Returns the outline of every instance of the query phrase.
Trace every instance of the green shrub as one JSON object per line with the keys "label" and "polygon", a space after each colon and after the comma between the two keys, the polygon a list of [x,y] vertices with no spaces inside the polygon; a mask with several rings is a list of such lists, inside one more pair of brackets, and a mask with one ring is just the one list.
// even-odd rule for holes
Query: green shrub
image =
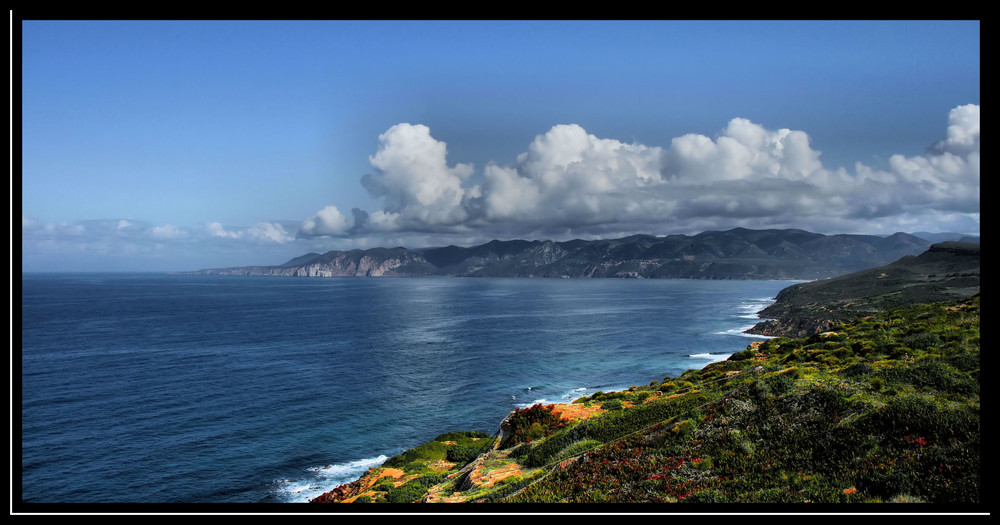
{"label": "green shrub", "polygon": [[387,478],[383,478],[372,488],[377,491],[386,492],[390,490],[395,488],[395,484],[392,480]]}
{"label": "green shrub", "polygon": [[476,438],[487,438],[491,435],[481,431],[456,431],[442,434],[436,437],[434,441],[450,441],[461,442]]}
{"label": "green shrub", "polygon": [[601,408],[604,410],[621,410],[623,407],[622,401],[619,399],[612,399],[602,403]]}
{"label": "green shrub", "polygon": [[791,372],[786,374],[778,374],[770,376],[765,379],[768,389],[772,395],[780,395],[789,391],[795,383],[795,376]]}
{"label": "green shrub", "polygon": [[386,502],[391,503],[408,503],[415,502],[422,499],[427,492],[427,488],[417,483],[410,482],[398,487],[396,487],[386,493],[385,498]]}
{"label": "green shrub", "polygon": [[934,333],[922,332],[908,335],[902,339],[903,344],[913,349],[922,350],[926,350],[937,346],[940,344],[940,340]]}
{"label": "green shrub", "polygon": [[438,441],[432,441],[417,446],[387,460],[382,466],[393,468],[401,468],[419,461],[425,461],[430,462],[442,459],[446,456],[446,445]]}
{"label": "green shrub", "polygon": [[728,359],[728,361],[744,361],[752,359],[754,357],[755,353],[753,349],[748,348],[742,351],[732,354]]}
{"label": "green shrub", "polygon": [[468,446],[462,445],[456,445],[449,448],[446,454],[446,459],[450,462],[455,463],[460,465],[464,465],[470,462],[478,456],[481,449],[481,447]]}
{"label": "green shrub", "polygon": [[938,360],[922,361],[914,365],[906,366],[899,366],[884,370],[879,373],[879,377],[892,384],[906,384],[923,389],[933,389],[941,392],[962,394],[979,393],[979,383],[968,375],[960,372]]}
{"label": "green shrub", "polygon": [[870,374],[875,370],[872,366],[866,363],[859,363],[852,365],[841,371],[841,374],[847,377],[854,378]]}
{"label": "green shrub", "polygon": [[687,498],[686,497],[685,502],[696,503],[728,503],[731,501],[725,493],[719,490],[713,489],[697,490]]}
{"label": "green shrub", "polygon": [[599,441],[591,439],[586,439],[584,440],[576,441],[563,449],[554,456],[553,461],[559,461],[580,455],[603,444]]}

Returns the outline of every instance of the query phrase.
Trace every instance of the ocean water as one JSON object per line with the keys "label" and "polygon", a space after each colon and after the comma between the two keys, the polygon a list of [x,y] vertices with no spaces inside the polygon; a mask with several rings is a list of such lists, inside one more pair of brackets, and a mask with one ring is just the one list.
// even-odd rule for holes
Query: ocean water
{"label": "ocean water", "polygon": [[22,503],[302,502],[349,481],[393,455],[452,430],[481,430],[492,434],[508,411],[537,402],[567,402],[592,392],[625,389],[724,359],[758,338],[740,333],[789,281],[753,281],[416,278],[323,279],[132,274],[26,274],[22,276],[20,430]]}

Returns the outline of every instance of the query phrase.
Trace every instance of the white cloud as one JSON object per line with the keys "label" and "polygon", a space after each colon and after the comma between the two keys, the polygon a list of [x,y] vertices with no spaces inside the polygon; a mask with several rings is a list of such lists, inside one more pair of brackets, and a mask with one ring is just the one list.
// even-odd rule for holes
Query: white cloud
{"label": "white cloud", "polygon": [[336,206],[330,205],[303,221],[299,231],[300,235],[309,237],[316,236],[340,236],[346,234],[353,225],[353,219],[346,217],[340,212]]}
{"label": "white cloud", "polygon": [[728,226],[817,228],[834,224],[843,231],[868,231],[875,217],[882,228],[913,226],[914,221],[939,219],[978,224],[980,184],[979,105],[966,105],[951,110],[944,139],[929,148],[925,156],[892,156],[887,169],[877,169],[858,163],[853,174],[842,168],[825,168],[805,131],[786,129],[771,130],[744,118],[733,118],[715,138],[693,133],[670,139],[668,149],[595,137],[576,124],[558,125],[535,138],[512,166],[490,164],[483,169],[481,185],[470,185],[471,165],[448,166],[446,144],[433,138],[425,125],[398,124],[379,136],[378,151],[369,159],[376,172],[361,181],[374,197],[384,198],[384,208],[368,215],[356,209],[353,223],[331,205],[303,222],[299,235],[360,237],[373,234],[466,234],[479,236],[553,234],[580,236],[626,231],[673,232]]}
{"label": "white cloud", "polygon": [[378,137],[380,144],[377,153],[368,159],[377,172],[364,178],[363,183],[374,197],[384,197],[386,202],[385,213],[397,215],[392,222],[401,226],[420,227],[424,225],[452,225],[460,223],[469,218],[463,203],[467,190],[461,185],[473,172],[472,165],[459,164],[452,168],[447,165],[445,143],[435,140],[426,126],[402,123],[394,126]]}
{"label": "white cloud", "polygon": [[188,233],[172,225],[168,224],[163,226],[154,226],[150,231],[151,236],[157,239],[180,239],[188,236]]}
{"label": "white cloud", "polygon": [[222,223],[216,222],[211,222],[204,225],[205,230],[213,237],[228,238],[232,238],[237,239],[242,237],[243,233],[238,231],[230,231],[223,227]]}
{"label": "white cloud", "polygon": [[979,151],[980,143],[980,106],[971,104],[957,107],[950,111],[946,138],[933,146],[932,151],[940,153],[948,152],[958,155],[966,155],[970,153]]}
{"label": "white cloud", "polygon": [[276,243],[286,243],[294,240],[294,236],[290,235],[281,224],[269,222],[259,222],[254,226],[247,229],[245,234],[250,238],[258,241]]}

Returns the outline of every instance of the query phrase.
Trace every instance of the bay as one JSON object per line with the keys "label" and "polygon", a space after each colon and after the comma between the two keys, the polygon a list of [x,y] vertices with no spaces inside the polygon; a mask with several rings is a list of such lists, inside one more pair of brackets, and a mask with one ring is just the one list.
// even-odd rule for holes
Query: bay
{"label": "bay", "polygon": [[508,411],[537,402],[567,402],[598,390],[617,390],[672,376],[726,357],[758,338],[741,333],[790,281],[753,281],[422,278],[322,279],[134,274],[23,274],[21,282],[21,497],[23,502],[169,503],[174,502],[301,502],[354,479],[367,468],[442,433],[457,430],[480,430],[492,434]]}

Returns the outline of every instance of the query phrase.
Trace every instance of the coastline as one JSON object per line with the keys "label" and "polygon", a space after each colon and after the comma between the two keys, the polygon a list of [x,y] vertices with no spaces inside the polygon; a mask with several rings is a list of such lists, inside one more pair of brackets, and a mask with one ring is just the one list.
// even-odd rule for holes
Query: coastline
{"label": "coastline", "polygon": [[[388,477],[399,485],[405,484],[405,479],[401,479],[403,472],[397,469],[386,469],[381,466],[391,458],[381,455],[382,461],[377,463],[372,462],[354,479],[327,489],[320,494],[298,502],[319,503],[351,503],[363,492],[378,483],[380,479]],[[525,403],[519,403],[496,425],[498,434],[504,422],[517,411],[537,406],[551,406],[554,414],[569,414],[566,419],[575,419],[586,418],[603,410],[593,410],[582,417],[575,400],[599,393],[612,394],[634,391],[639,384],[644,384],[648,378],[629,386],[620,385],[602,389],[581,387],[572,390],[577,396],[570,398],[564,397],[559,401],[550,401],[544,398]],[[774,337],[750,332],[757,324],[744,329],[732,329],[723,333],[730,335],[737,335],[757,339],[744,347],[727,353],[711,352],[686,355],[691,359],[703,359],[707,361],[697,367],[692,367],[687,370],[702,370],[716,363],[725,361],[737,353],[754,348],[761,342]],[[775,302],[775,297],[770,297],[767,303],[758,303],[759,308],[754,311],[754,316]],[[328,465],[324,468],[337,469],[338,465]],[[363,464],[366,460],[360,460],[351,464]]]}

